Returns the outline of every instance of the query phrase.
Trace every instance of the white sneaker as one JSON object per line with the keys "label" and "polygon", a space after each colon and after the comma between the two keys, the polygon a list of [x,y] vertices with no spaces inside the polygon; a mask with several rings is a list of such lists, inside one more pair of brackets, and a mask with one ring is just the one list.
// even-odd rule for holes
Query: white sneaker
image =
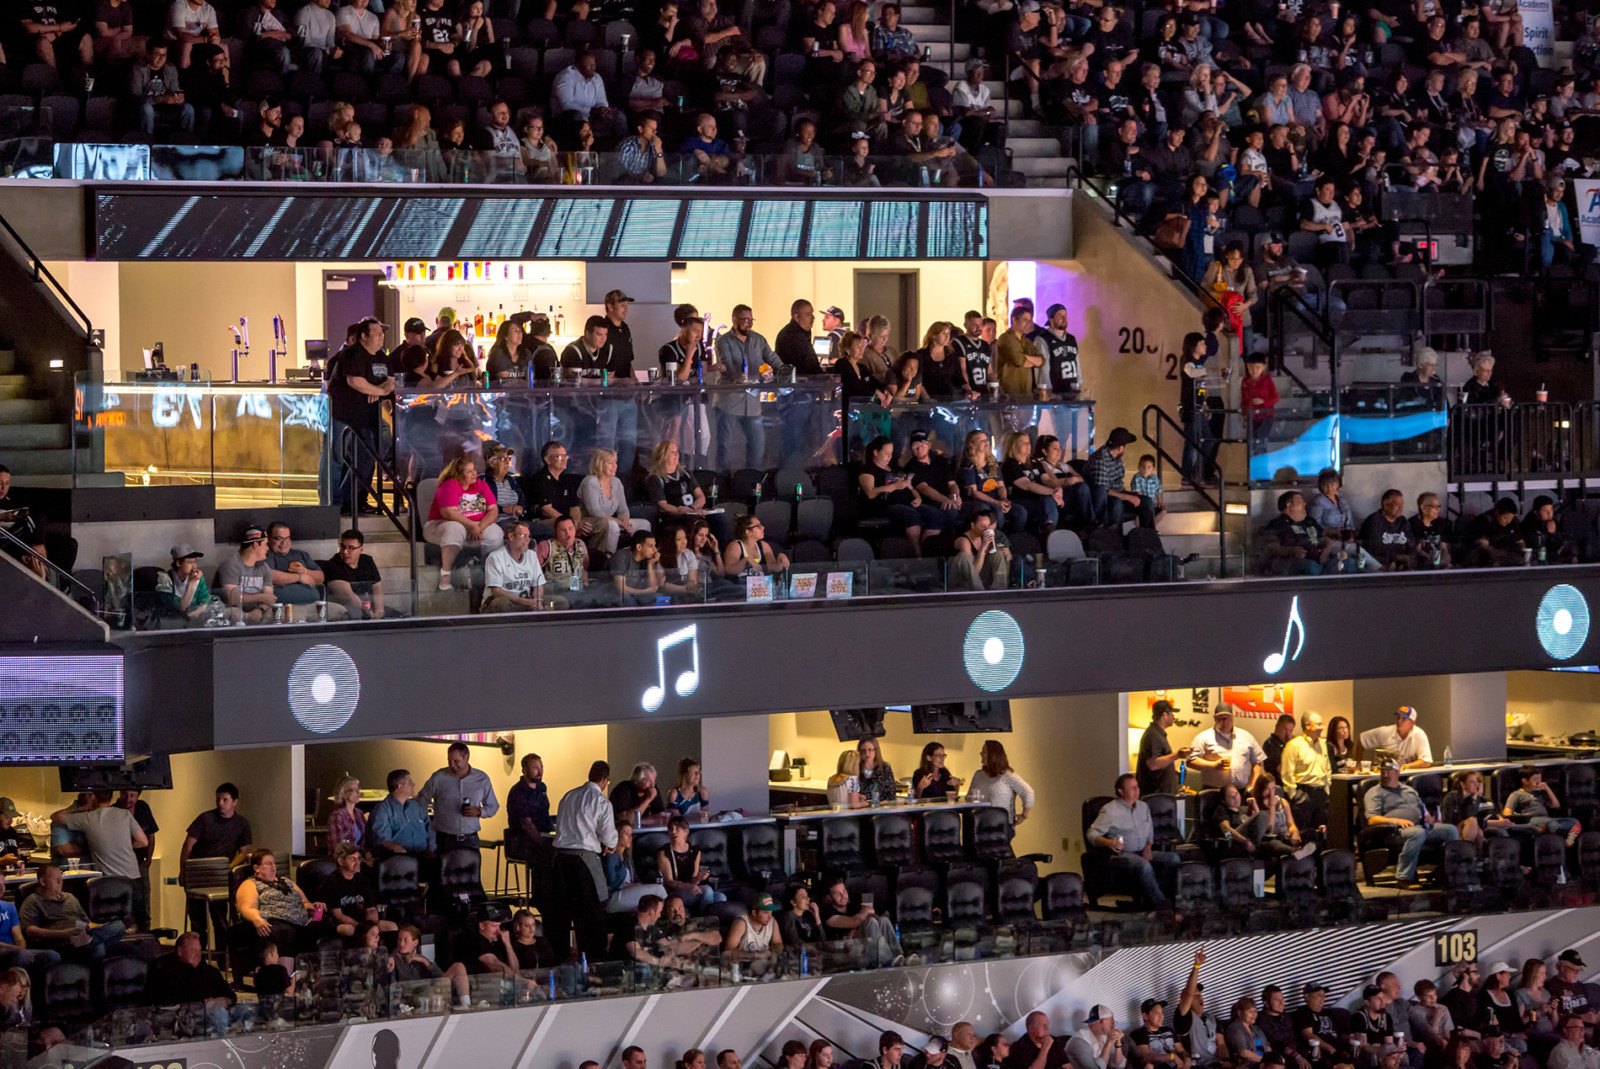
{"label": "white sneaker", "polygon": [[450,573],[441,573],[438,585],[438,591],[449,591],[453,589],[452,579]]}
{"label": "white sneaker", "polygon": [[1293,853],[1293,857],[1298,860],[1302,860],[1308,858],[1314,854],[1317,848],[1316,843],[1305,843]]}

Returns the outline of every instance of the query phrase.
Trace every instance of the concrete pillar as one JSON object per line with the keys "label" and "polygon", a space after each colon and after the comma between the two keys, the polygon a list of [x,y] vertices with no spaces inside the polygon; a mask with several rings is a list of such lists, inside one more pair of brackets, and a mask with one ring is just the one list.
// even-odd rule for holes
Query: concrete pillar
{"label": "concrete pillar", "polygon": [[763,715],[705,719],[700,723],[702,775],[710,793],[713,811],[742,809],[748,812],[765,812],[770,808],[767,769],[770,756],[768,716]]}
{"label": "concrete pillar", "polygon": [[1079,857],[1083,850],[1082,804],[1091,797],[1111,794],[1116,776],[1128,768],[1127,701],[1125,694],[1105,693],[1015,700],[1011,703],[1013,734],[1001,737],[1013,767],[1035,790],[1036,802],[1032,818],[1019,827],[1013,846],[1018,854],[1041,852],[1054,855],[1053,863],[1041,867],[1042,871],[1080,870]]}

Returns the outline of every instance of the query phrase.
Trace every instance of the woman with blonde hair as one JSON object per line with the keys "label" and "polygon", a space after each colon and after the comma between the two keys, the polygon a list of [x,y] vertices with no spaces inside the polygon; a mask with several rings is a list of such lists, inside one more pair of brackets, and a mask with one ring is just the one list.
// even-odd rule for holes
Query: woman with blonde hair
{"label": "woman with blonde hair", "polygon": [[830,804],[851,807],[864,804],[865,798],[860,789],[859,773],[860,767],[860,756],[856,750],[842,751],[839,757],[835,774],[829,778],[827,785],[827,796]]}
{"label": "woman with blonde hair", "polygon": [[579,485],[579,498],[586,524],[593,530],[588,540],[592,549],[603,550],[609,554],[615,552],[623,536],[651,529],[646,521],[632,519],[629,514],[623,485],[617,474],[618,463],[616,451],[605,448],[596,448],[591,455],[589,474]]}
{"label": "woman with blonde hair", "polygon": [[704,491],[684,469],[681,463],[681,451],[677,441],[669,438],[658,442],[651,452],[645,489],[646,499],[657,507],[662,527],[688,527],[705,514],[706,500]]}
{"label": "woman with blonde hair", "polygon": [[895,362],[889,347],[889,341],[891,326],[889,319],[881,315],[874,315],[866,322],[864,333],[867,343],[863,358],[869,371],[881,381],[892,386],[891,370]]}
{"label": "woman with blonde hair", "polygon": [[360,799],[360,782],[356,777],[347,776],[339,782],[334,792],[335,807],[328,817],[327,824],[326,847],[330,858],[338,846],[347,844],[364,853],[370,853],[367,840],[368,817],[358,806]]}
{"label": "woman with blonde hair", "polygon": [[491,488],[479,475],[475,456],[463,453],[447,464],[440,474],[437,487],[424,528],[424,540],[440,546],[441,563],[438,590],[452,590],[452,567],[463,545],[469,542],[481,544],[485,556],[504,543],[504,530],[497,524],[498,508]]}
{"label": "woman with blonde hair", "polygon": [[1025,507],[1010,500],[999,468],[991,452],[991,439],[985,430],[970,431],[964,441],[957,478],[963,502],[963,518],[969,519],[984,507],[994,511],[997,525],[1010,532],[1022,531],[1027,522],[1028,512]]}
{"label": "woman with blonde hair", "polygon": [[397,127],[393,138],[394,158],[403,169],[408,168],[417,173],[418,178],[433,182],[445,180],[446,170],[438,139],[433,129],[431,111],[423,104],[413,104],[404,124]]}
{"label": "woman with blonde hair", "polygon": [[[1035,803],[1035,793],[1029,784],[1011,768],[1003,743],[992,739],[984,742],[980,755],[980,769],[974,773],[968,793],[968,800],[984,802],[1004,809],[1013,816],[1013,824],[1019,824],[1028,818]],[[1021,805],[1020,812],[1015,810],[1018,800]]]}
{"label": "woman with blonde hair", "polygon": [[412,18],[417,15],[417,0],[391,0],[382,20],[382,34],[393,39],[395,49],[403,51],[407,57],[406,74],[408,81],[413,80],[426,70],[426,60],[422,49],[420,28],[412,28]]}
{"label": "woman with blonde hair", "polygon": [[679,761],[677,784],[669,793],[667,804],[669,808],[686,818],[696,807],[709,813],[709,795],[703,781],[700,762],[686,756]]}

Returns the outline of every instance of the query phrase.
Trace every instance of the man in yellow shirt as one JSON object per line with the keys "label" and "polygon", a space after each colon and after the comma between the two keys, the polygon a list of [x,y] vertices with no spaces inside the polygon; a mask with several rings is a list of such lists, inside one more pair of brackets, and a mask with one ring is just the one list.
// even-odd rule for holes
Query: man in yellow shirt
{"label": "man in yellow shirt", "polygon": [[1033,313],[1029,307],[1017,307],[1012,310],[1010,327],[999,339],[996,346],[996,359],[1002,393],[1009,397],[1029,397],[1033,394],[1035,369],[1042,367],[1044,362],[1030,336],[1033,330]]}
{"label": "man in yellow shirt", "polygon": [[1319,713],[1308,711],[1301,718],[1302,734],[1295,736],[1285,745],[1280,763],[1280,777],[1284,795],[1289,802],[1296,822],[1306,835],[1324,834],[1328,815],[1328,799],[1331,782],[1331,767],[1322,738],[1323,720]]}

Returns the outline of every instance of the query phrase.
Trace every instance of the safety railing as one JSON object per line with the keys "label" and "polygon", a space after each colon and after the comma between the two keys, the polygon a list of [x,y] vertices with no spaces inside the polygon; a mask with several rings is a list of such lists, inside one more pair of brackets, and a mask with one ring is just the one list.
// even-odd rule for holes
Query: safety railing
{"label": "safety railing", "polygon": [[[1168,465],[1181,472],[1199,498],[1215,513],[1218,536],[1218,559],[1225,564],[1227,557],[1226,524],[1226,496],[1223,469],[1217,461],[1215,451],[1189,428],[1185,428],[1161,406],[1150,404],[1142,411],[1141,436],[1155,451],[1158,474],[1163,474]],[[1196,418],[1209,419],[1210,410],[1206,409]]]}
{"label": "safety railing", "polygon": [[1574,480],[1600,478],[1600,405],[1594,402],[1571,403],[1549,402],[1514,403],[1508,400],[1501,403],[1459,405],[1450,410],[1448,424],[1448,468],[1451,481],[1511,482],[1530,479]]}
{"label": "safety railing", "polygon": [[54,142],[39,136],[12,143],[9,179],[51,178],[101,182],[218,181],[488,185],[604,185],[957,188],[993,185],[993,178],[955,136],[957,128],[927,139],[926,152],[910,155],[828,153],[818,146],[776,154],[746,153],[742,140],[730,137],[710,150],[566,151],[542,145],[503,151],[443,147],[419,149],[351,146],[245,147],[240,146]]}

